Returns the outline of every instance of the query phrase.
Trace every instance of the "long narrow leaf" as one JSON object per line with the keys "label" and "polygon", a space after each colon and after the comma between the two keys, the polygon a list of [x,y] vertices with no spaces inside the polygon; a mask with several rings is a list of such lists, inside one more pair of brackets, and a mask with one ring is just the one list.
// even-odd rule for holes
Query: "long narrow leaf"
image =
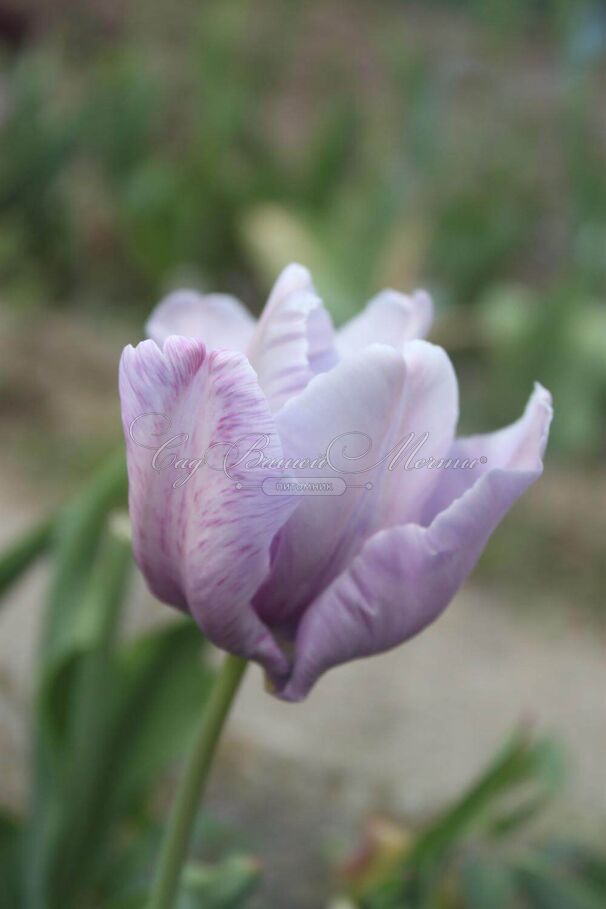
{"label": "long narrow leaf", "polygon": [[[97,839],[97,819],[99,800],[105,796],[99,789],[99,781],[103,774],[104,755],[110,733],[112,701],[114,695],[115,679],[112,672],[114,659],[113,649],[122,605],[124,601],[132,560],[130,539],[119,532],[109,532],[105,536],[86,597],[83,612],[88,619],[89,632],[86,650],[76,662],[72,688],[68,693],[67,713],[68,717],[67,746],[58,780],[67,797],[62,814],[63,823],[53,870],[54,890],[58,895],[70,894],[76,881],[85,880],[88,869],[95,860],[91,839]],[[61,896],[57,904],[66,905],[67,896]]]}
{"label": "long narrow leaf", "polygon": [[82,494],[64,513],[57,527],[56,546],[56,566],[51,585],[39,658],[39,685],[34,736],[31,804],[25,858],[25,871],[27,886],[27,909],[48,909],[47,878],[52,861],[52,844],[60,840],[62,821],[62,795],[57,783],[65,743],[55,707],[62,699],[56,695],[63,689],[69,690],[73,681],[71,672],[78,654],[84,649],[89,630],[83,618],[90,614],[87,610],[86,590],[104,526],[107,512],[115,502],[125,498],[126,474],[122,453],[105,464]]}
{"label": "long narrow leaf", "polygon": [[52,517],[44,520],[28,530],[8,547],[0,556],[0,598],[4,595],[15,581],[28,569],[35,560],[46,552],[51,544],[56,519]]}
{"label": "long narrow leaf", "polygon": [[533,745],[524,731],[515,735],[475,784],[445,813],[436,820],[418,840],[409,858],[410,865],[416,867],[437,860],[473,826],[486,819],[488,812],[494,811],[495,801],[502,796],[510,794],[513,788],[525,784],[541,781],[540,772],[551,773],[553,762],[551,757],[552,747],[550,743],[542,742]]}
{"label": "long narrow leaf", "polygon": [[92,482],[67,510],[57,529],[57,567],[51,586],[41,653],[41,673],[46,676],[63,657],[67,656],[74,645],[78,646],[78,637],[82,630],[78,618],[84,590],[89,579],[90,568],[97,551],[106,515],[111,508],[124,502],[127,485],[127,479],[123,453],[108,461],[94,477]]}
{"label": "long narrow leaf", "polygon": [[94,806],[95,830],[91,830],[88,847],[101,861],[96,879],[98,887],[108,898],[115,896],[118,877],[124,885],[124,872],[116,874],[116,867],[132,865],[130,875],[140,881],[149,879],[150,868],[146,851],[137,856],[143,838],[137,832],[130,846],[125,841],[119,851],[112,835],[119,826],[137,820],[139,810],[161,773],[171,762],[187,753],[196,724],[214,677],[206,659],[204,641],[194,623],[188,620],[175,622],[169,626],[150,633],[122,648],[112,671],[114,698],[109,732],[99,762],[99,772],[96,783],[97,801]]}

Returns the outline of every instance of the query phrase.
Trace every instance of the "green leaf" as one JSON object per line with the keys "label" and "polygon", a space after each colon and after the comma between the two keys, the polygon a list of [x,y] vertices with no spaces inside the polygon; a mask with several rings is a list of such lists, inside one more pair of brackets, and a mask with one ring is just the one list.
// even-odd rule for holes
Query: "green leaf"
{"label": "green leaf", "polygon": [[603,899],[591,887],[580,881],[564,875],[556,868],[548,863],[530,859],[517,867],[517,877],[520,888],[532,909],[603,909]]}
{"label": "green leaf", "polygon": [[117,667],[117,688],[120,698],[114,709],[113,735],[116,752],[119,756],[120,771],[114,780],[114,798],[129,801],[138,796],[170,761],[186,752],[193,735],[194,720],[202,711],[215,675],[205,659],[205,642],[196,624],[189,620],[182,620],[139,639],[121,654]]}
{"label": "green leaf", "polygon": [[312,211],[330,205],[351,170],[349,166],[358,147],[359,131],[359,119],[357,109],[352,96],[339,94],[330,104],[312,138],[311,146],[306,156],[306,165],[302,190],[302,200],[308,209]]}
{"label": "green leaf", "polygon": [[418,866],[440,860],[444,854],[473,828],[493,816],[497,800],[523,784],[541,782],[550,789],[559,775],[556,769],[555,750],[553,745],[546,741],[533,745],[524,732],[519,732],[510,741],[473,786],[447,811],[440,817],[420,836],[412,850],[409,860],[409,865]]}
{"label": "green leaf", "polygon": [[[27,898],[30,909],[42,909],[53,905],[50,880],[58,872],[57,863],[70,809],[69,791],[65,791],[63,760],[68,743],[70,703],[78,681],[77,669],[81,655],[93,647],[97,614],[105,614],[99,607],[100,598],[110,608],[116,608],[114,601],[119,592],[112,578],[112,567],[106,566],[110,582],[106,587],[105,568],[101,568],[91,583],[91,570],[105,524],[106,513],[116,499],[123,497],[125,489],[124,457],[120,455],[103,466],[90,485],[64,513],[57,526],[56,570],[51,585],[44,638],[41,647],[40,678],[34,735],[32,802],[26,837],[27,861]],[[122,546],[128,555],[128,547]]]}
{"label": "green leaf", "polygon": [[[94,824],[99,762],[107,732],[108,708],[107,700],[111,695],[111,649],[132,561],[129,537],[114,532],[105,532],[98,559],[90,565],[88,583],[83,589],[78,611],[74,609],[71,648],[62,654],[62,659],[50,664],[43,678],[37,709],[34,791],[28,830],[28,894],[31,906],[69,906],[90,855],[85,852],[90,829]],[[68,549],[65,560],[69,562],[74,552]]]}
{"label": "green leaf", "polygon": [[[53,646],[46,649],[47,662],[38,709],[36,772],[33,811],[28,828],[28,909],[69,909],[78,905],[93,886],[112,896],[115,891],[105,873],[112,863],[118,829],[126,824],[127,840],[141,838],[140,819],[135,816],[161,770],[186,750],[213,676],[204,658],[204,641],[193,621],[181,621],[129,643],[116,644],[116,630],[131,558],[129,541],[110,534],[99,540],[104,523],[102,507],[113,497],[115,475],[107,476],[79,512],[86,545],[70,526],[64,562],[57,572],[66,581],[66,596],[72,603],[60,603],[56,586],[54,603],[71,622],[70,630],[57,630]],[[135,862],[139,878],[149,870]],[[123,831],[120,849],[126,850]],[[82,591],[76,603],[75,590]]]}
{"label": "green leaf", "polygon": [[569,876],[581,882],[593,892],[599,895],[606,905],[606,854],[601,854],[593,847],[581,841],[565,839],[547,843],[541,847],[539,854],[540,860],[544,865],[550,865]]}
{"label": "green leaf", "polygon": [[104,761],[111,730],[111,711],[116,681],[113,673],[114,645],[121,608],[125,597],[132,561],[130,538],[109,532],[103,542],[83,607],[83,613],[88,616],[87,648],[74,663],[73,681],[67,692],[65,740],[66,748],[61,764],[59,781],[64,794],[69,793],[62,815],[62,833],[58,847],[56,876],[60,893],[79,877],[84,879],[86,869],[94,859],[94,851],[104,833],[97,820],[102,813],[100,802],[107,797],[101,786],[105,772]]}
{"label": "green leaf", "polygon": [[212,866],[199,864],[195,865],[191,864],[184,868],[176,909],[237,909],[246,905],[258,886],[261,874],[260,864],[250,857],[234,855],[228,858],[218,865]]}
{"label": "green leaf", "polygon": [[[408,881],[406,889],[420,905],[430,904],[443,878],[447,864],[473,832],[487,839],[506,830],[515,826],[513,813],[506,803],[513,797],[519,798],[530,788],[530,794],[522,803],[525,812],[536,808],[537,789],[543,800],[557,788],[556,781],[560,779],[561,767],[557,750],[547,739],[534,744],[525,731],[519,730],[474,785],[448,810],[444,813],[420,835],[408,856],[403,870]],[[505,801],[505,814],[501,805]]]}
{"label": "green leaf", "polygon": [[50,591],[45,627],[40,655],[43,685],[48,681],[48,677],[61,661],[67,657],[75,650],[79,650],[86,639],[86,629],[82,627],[82,600],[89,578],[91,564],[97,552],[107,513],[114,505],[124,502],[127,485],[127,481],[124,457],[122,452],[104,464],[80,496],[66,511],[57,528],[56,568]]}
{"label": "green leaf", "polygon": [[44,520],[28,530],[8,547],[0,556],[0,596],[4,595],[10,587],[32,564],[36,559],[47,551],[52,541],[55,518],[53,517]]}
{"label": "green leaf", "polygon": [[495,860],[482,857],[474,857],[464,862],[461,869],[461,882],[465,909],[508,909],[512,906],[516,891],[516,883],[514,874],[503,864]]}
{"label": "green leaf", "polygon": [[606,856],[597,854],[591,850],[585,850],[579,861],[578,873],[581,878],[597,892],[599,893],[606,904]]}
{"label": "green leaf", "polygon": [[[180,620],[122,647],[112,668],[114,698],[109,733],[105,743],[97,782],[96,829],[106,836],[121,822],[133,819],[158,776],[171,762],[187,753],[195,728],[195,724],[211,687],[214,675],[206,660],[205,642],[197,626],[190,620]],[[119,856],[102,855],[101,845],[96,846],[100,862],[98,885],[109,895],[115,892],[115,860],[124,867],[131,864],[131,869],[126,875],[137,879],[149,873],[149,851],[145,847],[130,863],[129,850],[141,843],[141,831],[136,831],[130,847],[124,847]]]}
{"label": "green leaf", "polygon": [[148,897],[146,892],[141,893],[136,893],[125,896],[118,897],[110,900],[104,904],[104,909],[144,909],[148,903]]}
{"label": "green leaf", "polygon": [[3,905],[9,906],[13,909],[18,909],[22,904],[21,881],[22,853],[22,831],[21,826],[15,818],[3,812],[0,816],[0,882],[2,890]]}

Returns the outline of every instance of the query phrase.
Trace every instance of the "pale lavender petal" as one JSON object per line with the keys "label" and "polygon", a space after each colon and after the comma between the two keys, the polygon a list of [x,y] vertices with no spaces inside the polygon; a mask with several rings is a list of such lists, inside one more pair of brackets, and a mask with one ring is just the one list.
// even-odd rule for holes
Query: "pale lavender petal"
{"label": "pale lavender petal", "polygon": [[345,359],[335,370],[311,382],[307,389],[277,415],[277,425],[287,457],[314,457],[329,450],[331,467],[293,470],[293,474],[313,480],[331,476],[349,487],[340,496],[304,496],[296,512],[283,529],[276,547],[271,576],[255,601],[261,615],[271,624],[291,624],[324,587],[331,582],[359,551],[365,540],[382,527],[418,520],[424,503],[439,480],[438,470],[408,469],[398,456],[403,447],[415,446],[414,438],[428,436],[426,452],[442,458],[452,445],[458,412],[458,390],[453,368],[444,350],[421,340],[406,344],[402,354],[380,344],[366,349],[359,356]]}
{"label": "pale lavender petal", "polygon": [[153,311],[146,324],[146,334],[161,347],[166,339],[173,334],[202,340],[208,350],[226,348],[244,352],[252,337],[255,325],[254,319],[244,306],[234,297],[222,294],[209,294],[203,295],[193,290],[184,289],[173,292],[163,299]]}
{"label": "pale lavender petal", "polygon": [[436,516],[430,526],[407,525],[383,530],[370,539],[350,565],[307,610],[301,622],[295,645],[295,663],[292,678],[279,694],[283,699],[296,701],[304,698],[317,680],[327,669],[344,662],[390,649],[416,634],[440,615],[474,566],[491,534],[518,497],[539,477],[552,413],[549,394],[538,388],[523,419],[513,428],[506,430],[492,452],[493,463],[472,487]]}
{"label": "pale lavender petal", "polygon": [[332,322],[314,288],[309,272],[300,265],[293,264],[287,267],[278,278],[263,312],[248,350],[248,356],[258,375],[261,387],[269,399],[273,412],[278,411],[286,401],[300,393],[314,375],[331,368],[336,362]]}
{"label": "pale lavender petal", "polygon": [[409,296],[390,289],[383,291],[371,300],[363,311],[343,326],[337,334],[337,350],[343,356],[357,352],[372,343],[383,343],[398,348],[408,341],[426,337],[431,326],[433,315],[433,307],[431,297],[424,291],[417,291]]}
{"label": "pale lavender petal", "polygon": [[[270,436],[265,453],[270,457],[280,457],[282,453],[272,416],[250,365],[243,355],[225,350],[207,353],[201,341],[171,336],[161,350],[152,340],[124,350],[120,366],[120,388],[130,484],[129,499],[136,559],[154,594],[163,600],[188,610],[213,642],[228,651],[260,661],[273,675],[285,672],[287,662],[267,628],[251,607],[251,599],[269,571],[271,541],[296,504],[291,498],[266,496],[259,488],[239,489],[224,472],[203,463],[195,470],[177,469],[173,458],[202,459],[210,449],[218,455],[214,465],[220,464],[224,449],[213,445],[238,441],[245,436]],[[258,480],[251,470],[246,478],[239,471],[234,480]],[[154,463],[154,450],[163,443],[169,444]]]}
{"label": "pale lavender petal", "polygon": [[379,500],[376,490],[364,488],[385,470],[380,462],[386,446],[390,445],[404,387],[406,370],[403,357],[391,348],[375,345],[356,357],[345,360],[332,370],[313,379],[302,393],[287,404],[275,418],[286,457],[312,459],[329,452],[330,465],[292,469],[292,475],[321,482],[322,478],[349,485],[341,495],[302,496],[297,509],[281,532],[275,550],[271,576],[255,600],[259,612],[272,626],[287,625],[296,619],[304,606],[345,567],[370,533]]}
{"label": "pale lavender petal", "polygon": [[425,504],[440,480],[440,470],[432,466],[448,454],[453,442],[458,418],[458,385],[453,366],[446,352],[440,347],[421,340],[414,340],[404,345],[402,353],[406,368],[406,381],[398,412],[392,416],[393,431],[391,453],[385,464],[385,470],[377,479],[377,491],[382,498],[377,514],[377,530],[391,525],[419,522]]}
{"label": "pale lavender petal", "polygon": [[439,471],[440,478],[431,497],[427,500],[423,509],[421,523],[429,525],[437,514],[446,509],[453,501],[461,496],[485,474],[494,468],[524,456],[525,446],[537,444],[532,433],[532,426],[542,426],[541,415],[551,408],[551,399],[548,391],[537,382],[534,390],[521,417],[512,424],[494,432],[455,439],[447,457],[447,466]]}

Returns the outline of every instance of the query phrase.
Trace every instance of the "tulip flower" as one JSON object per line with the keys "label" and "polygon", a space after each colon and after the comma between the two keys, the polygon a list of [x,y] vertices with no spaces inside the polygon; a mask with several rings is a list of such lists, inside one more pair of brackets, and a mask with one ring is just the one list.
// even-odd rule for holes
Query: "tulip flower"
{"label": "tulip flower", "polygon": [[[348,661],[386,651],[416,635],[443,612],[474,566],[493,531],[516,500],[540,475],[552,412],[549,392],[537,385],[520,420],[492,434],[457,438],[458,388],[453,366],[444,350],[422,339],[429,331],[433,308],[428,294],[383,291],[339,331],[335,331],[306,269],[292,264],[281,274],[258,321],[233,297],[178,291],[159,304],[148,323],[149,340],[124,350],[120,368],[120,388],[130,484],[130,508],[136,559],[155,596],[191,615],[211,641],[228,652],[261,664],[276,695],[291,702],[303,699],[326,670]],[[334,480],[335,494],[314,494],[314,481]],[[279,489],[264,482],[277,476],[288,479]],[[228,453],[222,465],[210,461],[221,452]]]}

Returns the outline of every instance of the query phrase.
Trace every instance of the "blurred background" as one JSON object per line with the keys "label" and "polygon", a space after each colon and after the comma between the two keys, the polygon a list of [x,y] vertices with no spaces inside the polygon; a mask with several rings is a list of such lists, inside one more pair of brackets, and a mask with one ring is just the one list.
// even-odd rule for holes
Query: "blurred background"
{"label": "blurred background", "polygon": [[[300,709],[276,704],[260,691],[260,678],[251,672],[213,790],[213,810],[236,825],[269,866],[268,906],[315,907],[334,884],[334,854],[342,852],[372,811],[392,814],[401,831],[436,811],[467,786],[521,717],[553,733],[569,763],[568,786],[551,823],[593,837],[606,824],[606,657],[606,4],[601,0],[392,0],[324,2],[141,0],[0,0],[0,487],[3,541],[72,494],[120,439],[116,377],[121,346],[139,339],[146,316],[165,291],[184,285],[236,294],[258,313],[280,268],[293,259],[308,266],[337,324],[352,316],[379,288],[429,289],[439,312],[431,339],[449,349],[460,378],[463,432],[491,430],[518,417],[536,379],[553,391],[556,413],[545,476],[497,531],[467,589],[437,627],[399,652],[335,672]],[[45,568],[15,590],[0,618],[0,796],[18,812],[28,792],[22,766],[37,615]],[[133,627],[165,615],[136,587]]]}

